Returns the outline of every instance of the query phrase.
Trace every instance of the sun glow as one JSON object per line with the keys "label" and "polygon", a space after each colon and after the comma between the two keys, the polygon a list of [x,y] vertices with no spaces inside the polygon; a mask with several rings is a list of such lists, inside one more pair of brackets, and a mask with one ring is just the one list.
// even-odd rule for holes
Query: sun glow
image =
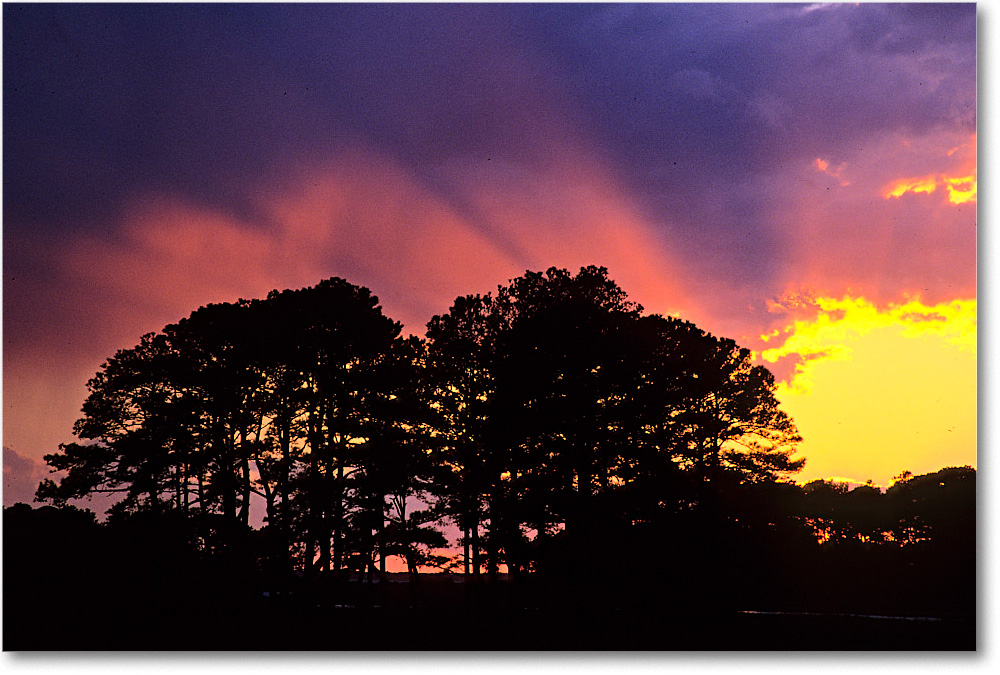
{"label": "sun glow", "polygon": [[920,474],[951,465],[976,464],[977,321],[975,300],[960,300],[927,307],[917,299],[880,309],[864,298],[841,297],[814,300],[818,313],[813,319],[798,321],[784,330],[767,336],[772,343],[784,338],[779,346],[761,352],[764,361],[774,364],[785,358],[795,359],[794,373],[778,385],[777,395],[785,410],[794,418],[805,440],[799,452],[808,459],[800,481],[837,475],[863,482],[867,478],[878,484],[889,484],[893,476],[906,469]]}

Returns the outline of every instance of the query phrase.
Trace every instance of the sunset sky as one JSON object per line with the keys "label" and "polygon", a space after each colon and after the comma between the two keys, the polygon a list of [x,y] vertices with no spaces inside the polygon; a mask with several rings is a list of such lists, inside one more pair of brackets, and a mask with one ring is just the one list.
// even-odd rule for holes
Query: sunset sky
{"label": "sunset sky", "polygon": [[801,429],[806,467],[796,479],[832,478],[889,485],[895,475],[977,463],[977,129],[975,5],[288,5],[3,5],[3,402],[4,504],[29,500],[45,470],[38,462],[71,436],[90,379],[107,357],[207,303],[256,297],[338,276],[373,289],[387,313],[417,335],[460,294],[487,292],[528,270],[600,264],[645,311],[679,316],[748,347],[779,378],[779,399]]}

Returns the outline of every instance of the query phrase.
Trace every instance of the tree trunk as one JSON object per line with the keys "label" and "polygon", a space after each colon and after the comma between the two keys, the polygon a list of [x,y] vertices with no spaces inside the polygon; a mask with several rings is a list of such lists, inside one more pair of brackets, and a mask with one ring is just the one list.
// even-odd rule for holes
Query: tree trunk
{"label": "tree trunk", "polygon": [[239,520],[244,527],[249,527],[251,494],[252,492],[251,487],[250,466],[249,457],[241,452],[240,464],[242,501],[240,507]]}
{"label": "tree trunk", "polygon": [[499,563],[499,539],[501,535],[502,521],[500,498],[499,474],[492,488],[490,498],[490,520],[489,537],[487,543],[487,560],[488,576],[490,583],[495,583],[497,579]]}
{"label": "tree trunk", "polygon": [[379,525],[378,534],[379,566],[380,578],[383,584],[387,579],[386,557],[385,518],[384,512],[378,520]]}
{"label": "tree trunk", "polygon": [[181,493],[181,461],[176,461],[174,469],[174,490],[175,494],[173,499],[174,507],[177,511],[181,511],[181,504],[182,500]]}
{"label": "tree trunk", "polygon": [[336,487],[334,493],[334,507],[335,513],[333,526],[334,548],[334,569],[338,572],[342,569],[345,557],[344,544],[345,497],[344,492],[344,467],[341,461],[337,461]]}
{"label": "tree trunk", "polygon": [[470,546],[471,530],[468,523],[469,523],[470,515],[466,513],[463,519],[463,551],[464,577],[467,583],[470,575]]}
{"label": "tree trunk", "polygon": [[283,576],[291,572],[291,557],[289,549],[291,543],[290,522],[289,486],[292,460],[290,447],[291,441],[290,419],[287,413],[283,408],[280,419],[279,426],[280,467],[277,488],[278,497],[280,501],[280,509],[274,522],[278,535],[279,555],[282,555],[281,570]]}
{"label": "tree trunk", "polygon": [[223,424],[219,431],[219,447],[220,451],[219,464],[219,478],[222,500],[224,521],[227,527],[236,519],[236,500],[232,458],[231,439]]}
{"label": "tree trunk", "polygon": [[477,507],[471,526],[472,562],[472,566],[473,582],[479,581],[482,563],[481,558],[480,529],[479,512]]}

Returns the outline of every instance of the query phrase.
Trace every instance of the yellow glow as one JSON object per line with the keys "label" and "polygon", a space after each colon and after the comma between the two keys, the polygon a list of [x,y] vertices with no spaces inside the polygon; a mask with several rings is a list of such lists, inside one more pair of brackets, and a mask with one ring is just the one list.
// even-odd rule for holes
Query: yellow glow
{"label": "yellow glow", "polygon": [[977,200],[977,179],[975,175],[957,178],[947,178],[947,187],[949,191],[949,201],[955,204],[959,204]]}
{"label": "yellow glow", "polygon": [[819,171],[824,172],[829,168],[829,162],[819,158],[816,159],[816,164]]}
{"label": "yellow glow", "polygon": [[909,192],[931,194],[937,189],[938,185],[937,177],[933,175],[921,177],[897,180],[885,189],[884,194],[885,198],[893,197],[898,198]]}
{"label": "yellow glow", "polygon": [[943,175],[936,175],[898,180],[889,185],[882,194],[886,198],[898,198],[907,193],[920,193],[931,194],[940,186],[945,186],[949,193],[949,201],[954,204],[959,204],[977,201],[977,178],[976,174],[966,176],[954,177]]}
{"label": "yellow glow", "polygon": [[953,465],[976,465],[976,364],[976,300],[960,300],[929,307],[916,300],[882,309],[862,298],[817,298],[818,315],[812,321],[799,321],[789,328],[784,344],[761,353],[764,360],[773,363],[784,356],[801,358],[790,381],[778,383],[777,395],[784,409],[793,417],[804,439],[798,454],[807,458],[806,468],[796,478],[801,481],[839,476],[886,485],[904,469],[920,475]]}

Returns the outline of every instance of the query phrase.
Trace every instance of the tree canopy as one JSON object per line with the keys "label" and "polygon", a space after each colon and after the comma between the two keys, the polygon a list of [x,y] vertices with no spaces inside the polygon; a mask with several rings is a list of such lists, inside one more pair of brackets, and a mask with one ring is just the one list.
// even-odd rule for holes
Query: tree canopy
{"label": "tree canopy", "polygon": [[711,504],[720,486],[782,481],[804,464],[792,456],[800,436],[774,397],[774,379],[765,368],[752,364],[750,352],[679,319],[645,314],[601,267],[584,267],[575,275],[563,269],[526,273],[489,294],[458,297],[448,312],[430,319],[425,339],[402,337],[400,324],[385,316],[372,292],[334,277],[306,289],[270,293],[267,298],[206,306],[110,358],[88,384],[89,394],[74,430],[80,440],[45,458],[64,477],[42,483],[37,497],[57,504],[103,491],[121,494],[111,515],[180,512],[197,523],[205,541],[224,547],[246,535],[254,502],[262,505],[274,569],[316,573],[384,568],[387,555],[402,555],[412,567],[434,559],[434,549],[446,545],[439,526],[452,521],[460,529],[465,571],[531,571],[553,540],[566,540],[578,553],[596,546],[607,529],[653,520]]}

